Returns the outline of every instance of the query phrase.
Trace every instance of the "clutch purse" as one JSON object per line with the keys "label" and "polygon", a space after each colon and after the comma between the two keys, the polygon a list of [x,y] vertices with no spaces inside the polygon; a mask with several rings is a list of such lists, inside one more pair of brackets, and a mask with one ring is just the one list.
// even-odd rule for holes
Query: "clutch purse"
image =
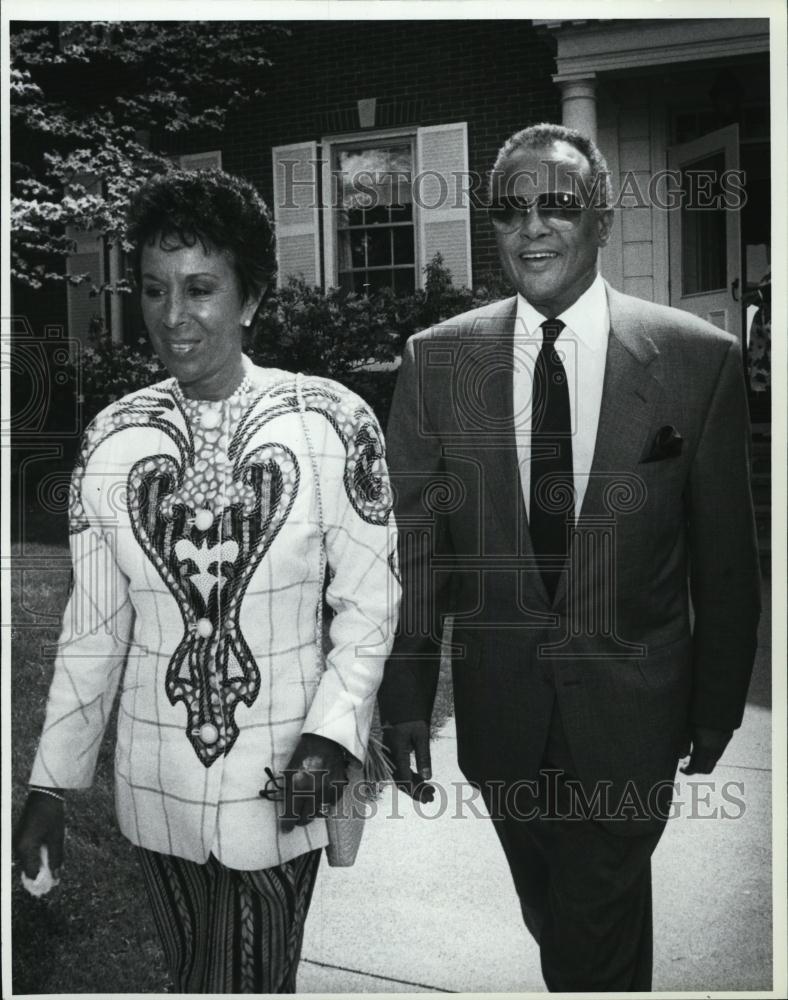
{"label": "clutch purse", "polygon": [[355,762],[348,767],[348,782],[336,804],[326,811],[326,824],[329,842],[325,849],[328,863],[330,867],[351,867],[355,862],[362,837],[368,804],[378,798],[380,786],[391,779],[392,771],[390,763],[378,736],[371,734],[364,765]]}
{"label": "clutch purse", "polygon": [[[392,768],[380,738],[376,733],[371,732],[364,764],[354,761],[347,768],[347,783],[336,803],[325,810],[325,818],[329,842],[325,849],[328,862],[331,867],[351,867],[355,862],[361,841],[367,810],[366,806],[378,797],[380,785],[392,779]],[[306,408],[302,387],[302,377],[299,372],[296,376],[296,393],[302,425],[312,465],[320,532],[320,579],[324,581],[327,563],[324,539],[324,522],[318,465],[305,417]],[[321,669],[325,666],[323,639],[323,601],[321,596],[316,611],[315,646]]]}

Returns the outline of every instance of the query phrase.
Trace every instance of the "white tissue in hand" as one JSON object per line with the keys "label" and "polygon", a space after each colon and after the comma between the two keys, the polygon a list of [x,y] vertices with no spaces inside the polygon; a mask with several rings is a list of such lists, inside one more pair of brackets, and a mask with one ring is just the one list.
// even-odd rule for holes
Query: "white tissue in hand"
{"label": "white tissue in hand", "polygon": [[41,863],[38,874],[35,879],[30,879],[22,871],[21,878],[22,884],[25,889],[35,897],[39,897],[48,893],[51,889],[59,884],[60,879],[54,877],[49,866],[48,849],[45,845],[40,847],[40,857]]}

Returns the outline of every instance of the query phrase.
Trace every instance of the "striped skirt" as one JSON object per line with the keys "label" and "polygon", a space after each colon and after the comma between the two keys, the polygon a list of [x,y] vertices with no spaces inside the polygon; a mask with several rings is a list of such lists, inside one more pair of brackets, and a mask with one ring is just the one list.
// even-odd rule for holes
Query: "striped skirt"
{"label": "striped skirt", "polygon": [[276,867],[255,871],[243,871],[226,868],[212,856],[203,864],[138,848],[143,874],[156,923],[176,993],[294,993],[306,917],[322,851],[314,850]]}

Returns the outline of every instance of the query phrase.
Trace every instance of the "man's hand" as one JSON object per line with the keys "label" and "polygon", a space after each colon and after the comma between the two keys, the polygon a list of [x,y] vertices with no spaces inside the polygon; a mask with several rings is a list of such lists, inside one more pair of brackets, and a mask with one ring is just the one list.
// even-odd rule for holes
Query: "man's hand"
{"label": "man's hand", "polygon": [[307,825],[322,812],[324,806],[335,804],[347,783],[346,764],[347,755],[343,747],[331,740],[317,735],[305,733],[301,736],[298,744],[284,772],[284,810],[280,818],[281,829],[285,832],[291,831],[294,827]]}
{"label": "man's hand", "polygon": [[717,764],[733,734],[732,730],[724,731],[693,726],[680,755],[681,758],[689,756],[689,762],[680,769],[681,773],[691,775],[696,773],[705,774],[710,774]]}
{"label": "man's hand", "polygon": [[62,864],[65,826],[64,811],[64,803],[51,795],[31,790],[28,796],[20,818],[13,835],[13,858],[19,861],[25,874],[29,879],[34,880],[38,874],[40,867],[40,850],[43,845],[47,847],[51,871],[56,878]]}
{"label": "man's hand", "polygon": [[[418,801],[431,802],[434,797],[434,787],[426,782],[432,777],[429,743],[429,725],[423,720],[390,724],[383,725],[383,741],[393,765],[393,776],[398,788]],[[410,762],[411,752],[415,754],[417,772],[412,770]]]}

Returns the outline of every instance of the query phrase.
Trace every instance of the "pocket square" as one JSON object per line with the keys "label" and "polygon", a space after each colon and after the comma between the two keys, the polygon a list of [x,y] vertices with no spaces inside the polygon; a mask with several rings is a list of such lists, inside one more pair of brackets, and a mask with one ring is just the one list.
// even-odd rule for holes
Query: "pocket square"
{"label": "pocket square", "polygon": [[672,425],[665,425],[658,430],[650,449],[647,454],[642,460],[643,463],[654,462],[680,455],[683,447],[683,438]]}

